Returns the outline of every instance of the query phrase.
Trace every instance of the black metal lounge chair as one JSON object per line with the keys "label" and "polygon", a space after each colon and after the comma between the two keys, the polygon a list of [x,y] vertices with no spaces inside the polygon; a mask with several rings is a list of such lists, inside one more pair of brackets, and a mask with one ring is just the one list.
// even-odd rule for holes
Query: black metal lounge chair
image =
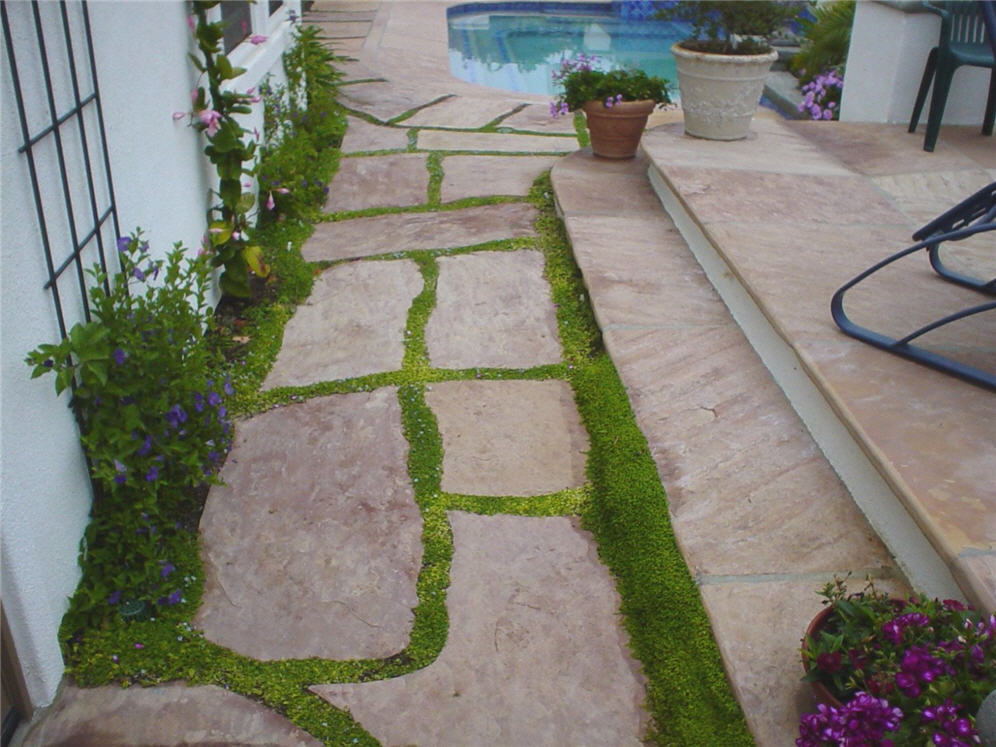
{"label": "black metal lounge chair", "polygon": [[[843,298],[847,291],[877,271],[899,259],[920,250],[927,250],[931,266],[943,278],[986,295],[996,297],[996,278],[987,281],[967,276],[949,269],[941,259],[942,248],[947,244],[986,232],[996,231],[996,183],[995,181],[913,233],[914,244],[867,269],[840,288],[834,295],[831,302],[831,314],[838,327],[848,335],[882,349],[996,391],[996,372],[985,371],[912,344],[915,339],[926,333],[963,318],[996,309],[996,300],[969,307],[932,322],[899,339],[892,338],[854,323],[846,314],[843,307]],[[994,234],[994,251],[996,251],[996,234]]]}

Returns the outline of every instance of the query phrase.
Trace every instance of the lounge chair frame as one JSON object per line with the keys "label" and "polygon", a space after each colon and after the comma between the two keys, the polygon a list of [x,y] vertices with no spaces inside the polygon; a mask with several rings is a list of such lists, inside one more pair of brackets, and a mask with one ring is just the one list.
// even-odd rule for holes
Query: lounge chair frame
{"label": "lounge chair frame", "polygon": [[831,314],[836,324],[845,334],[884,350],[955,376],[974,384],[996,391],[996,373],[985,371],[912,344],[914,340],[926,333],[972,315],[996,310],[996,300],[971,306],[927,324],[901,338],[893,338],[857,324],[848,317],[844,310],[844,296],[847,291],[882,268],[908,255],[921,250],[927,250],[931,265],[941,278],[989,296],[996,296],[996,278],[987,281],[965,275],[950,269],[942,261],[941,252],[943,246],[981,233],[996,231],[996,182],[993,182],[913,233],[914,244],[865,270],[836,291],[831,301]]}

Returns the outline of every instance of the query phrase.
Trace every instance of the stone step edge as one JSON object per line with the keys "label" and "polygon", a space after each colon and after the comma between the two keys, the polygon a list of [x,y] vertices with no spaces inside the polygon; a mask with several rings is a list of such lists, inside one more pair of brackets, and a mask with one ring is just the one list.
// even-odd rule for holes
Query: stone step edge
{"label": "stone step edge", "polygon": [[950,563],[944,560],[906,507],[912,502],[902,485],[886,479],[889,469],[872,444],[865,442],[858,428],[834,406],[834,396],[824,381],[780,334],[719,251],[706,236],[698,222],[651,157],[647,175],[652,187],[724,303],[847,489],[912,586],[931,597],[944,598],[967,597],[972,604],[984,609],[988,606],[980,595],[983,585],[953,559]]}

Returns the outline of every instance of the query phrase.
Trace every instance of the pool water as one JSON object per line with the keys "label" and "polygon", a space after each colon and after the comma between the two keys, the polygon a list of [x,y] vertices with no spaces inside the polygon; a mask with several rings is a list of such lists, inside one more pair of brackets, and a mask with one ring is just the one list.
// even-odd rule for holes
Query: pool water
{"label": "pool water", "polygon": [[673,43],[689,36],[690,27],[685,23],[652,19],[654,3],[644,0],[620,0],[610,3],[515,2],[459,5],[448,9],[449,64],[452,75],[469,82],[512,91],[554,95],[561,92],[551,78],[563,59],[582,53],[597,56],[596,68],[606,70],[616,68],[637,68],[670,81],[676,93],[677,87],[675,64],[669,50]]}

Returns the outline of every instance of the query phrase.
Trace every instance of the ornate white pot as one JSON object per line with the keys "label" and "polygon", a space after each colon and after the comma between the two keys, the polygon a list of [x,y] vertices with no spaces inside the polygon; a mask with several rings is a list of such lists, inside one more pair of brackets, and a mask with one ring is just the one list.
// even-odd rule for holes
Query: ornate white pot
{"label": "ornate white pot", "polygon": [[724,55],[687,50],[676,44],[670,47],[677,66],[681,105],[684,113],[684,129],[687,134],[712,140],[735,140],[747,137],[749,126],[762,94],[766,76],[777,55],[775,50],[759,55]]}

